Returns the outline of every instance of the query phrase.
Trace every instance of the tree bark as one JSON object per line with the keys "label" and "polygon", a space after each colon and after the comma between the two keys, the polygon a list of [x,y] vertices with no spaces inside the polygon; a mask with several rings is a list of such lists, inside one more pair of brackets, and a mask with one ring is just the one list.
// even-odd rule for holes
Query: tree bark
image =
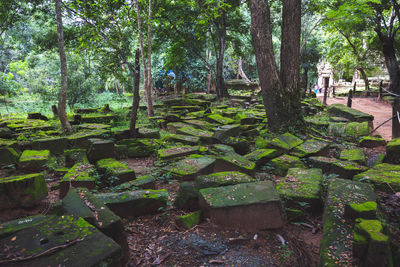
{"label": "tree bark", "polygon": [[271,131],[275,132],[301,120],[300,94],[299,85],[299,74],[300,64],[299,60],[300,50],[300,34],[301,0],[283,0],[282,40],[281,57],[281,71],[279,74],[273,50],[270,15],[270,10],[268,0],[250,0],[251,22],[251,32],[253,45],[255,52],[258,71],[260,81],[261,91],[268,120],[268,126]]}
{"label": "tree bark", "polygon": [[301,0],[283,0],[282,15],[282,27],[280,67],[280,78],[283,88],[287,93],[290,98],[290,103],[288,112],[291,114],[295,114],[300,108],[300,90],[299,86],[300,76],[300,46],[301,24]]}
{"label": "tree bark", "polygon": [[153,89],[152,78],[151,65],[152,59],[151,61],[152,49],[152,0],[149,0],[148,19],[148,55],[147,53],[148,58],[147,67],[148,67],[147,72],[147,76],[148,88],[146,92],[148,101],[148,115],[150,116],[154,116],[154,112],[152,100],[152,93]]}
{"label": "tree bark", "polygon": [[248,78],[246,74],[244,73],[242,63],[242,59],[243,58],[239,57],[238,62],[238,76],[239,76],[244,80],[249,83],[251,82]]}
{"label": "tree bark", "polygon": [[383,52],[385,58],[385,62],[389,73],[390,81],[390,91],[396,94],[400,94],[400,69],[398,61],[396,55],[394,47],[394,39],[386,36],[379,36],[382,43],[383,48],[382,52]]}
{"label": "tree bark", "polygon": [[224,56],[226,48],[226,15],[225,11],[221,11],[223,12],[218,20],[214,22],[216,30],[218,42],[218,48],[216,52],[216,62],[217,60],[216,69],[216,86],[217,96],[220,100],[220,98],[229,97],[229,93],[225,84],[223,76]]}
{"label": "tree bark", "polygon": [[276,90],[281,87],[278,70],[276,64],[273,46],[270,19],[270,9],[267,0],[250,0],[251,22],[251,30],[252,40],[256,57],[257,66],[261,88],[261,93],[264,103],[264,105],[268,119],[268,128],[273,131],[279,130],[280,126],[278,108],[277,104],[281,101],[280,90]]}
{"label": "tree bark", "polygon": [[63,31],[62,14],[61,5],[63,0],[55,0],[56,7],[57,27],[58,39],[58,43],[60,59],[61,67],[61,86],[58,98],[58,113],[62,127],[68,134],[72,133],[72,128],[68,120],[66,112],[66,104],[68,87],[67,70],[67,66],[65,50]]}
{"label": "tree bark", "polygon": [[358,70],[359,70],[363,80],[364,80],[365,86],[365,90],[368,91],[369,91],[369,81],[365,71],[364,68],[358,68]]}
{"label": "tree bark", "polygon": [[137,138],[138,136],[138,132],[136,128],[137,116],[138,109],[139,105],[140,95],[139,95],[140,73],[140,53],[139,49],[136,50],[135,59],[135,64],[134,69],[132,65],[128,64],[129,69],[131,74],[134,78],[133,87],[133,101],[131,113],[130,128],[130,137],[133,138]]}
{"label": "tree bark", "polygon": [[135,3],[137,15],[137,20],[139,36],[140,49],[141,51],[142,63],[144,71],[143,70],[144,83],[143,81],[148,107],[147,112],[148,110],[148,116],[153,116],[154,114],[152,102],[151,93],[151,88],[149,88],[148,83],[148,79],[146,71],[147,70],[145,54],[144,53],[143,35],[141,25],[140,9],[139,8],[138,0],[135,0]]}

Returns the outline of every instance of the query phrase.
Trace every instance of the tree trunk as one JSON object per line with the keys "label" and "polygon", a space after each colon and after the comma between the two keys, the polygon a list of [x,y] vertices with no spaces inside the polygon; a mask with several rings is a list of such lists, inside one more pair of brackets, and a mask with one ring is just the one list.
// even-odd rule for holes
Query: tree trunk
{"label": "tree trunk", "polygon": [[243,58],[239,57],[238,62],[238,76],[239,76],[244,80],[249,83],[251,82],[248,78],[246,74],[244,73],[242,65],[242,59]]}
{"label": "tree trunk", "polygon": [[276,132],[281,128],[285,128],[294,123],[298,122],[301,118],[299,83],[299,70],[300,66],[299,62],[300,46],[300,29],[301,4],[300,0],[283,0],[283,19],[282,32],[282,47],[281,52],[286,54],[281,55],[281,71],[279,74],[273,50],[270,15],[270,10],[268,0],[250,0],[251,22],[251,32],[253,45],[255,52],[258,71],[261,89],[261,93],[268,119],[268,126],[271,131]]}
{"label": "tree trunk", "polygon": [[68,120],[66,112],[66,104],[68,87],[67,72],[67,65],[65,51],[64,39],[63,35],[62,12],[61,8],[62,0],[55,0],[56,8],[57,26],[58,40],[59,52],[60,56],[61,70],[61,86],[58,98],[58,113],[62,127],[68,134],[72,133],[72,128]]}
{"label": "tree trunk", "polygon": [[304,68],[303,77],[303,84],[305,91],[307,91],[308,81],[308,70],[309,72],[308,68]]}
{"label": "tree trunk", "polygon": [[148,104],[148,116],[154,116],[154,112],[152,100],[153,83],[152,82],[151,62],[152,48],[152,0],[149,0],[148,19],[148,55],[147,53],[148,58],[147,67],[148,67],[147,72],[147,80],[148,84],[147,88],[148,88],[146,92]]}
{"label": "tree trunk", "polygon": [[[282,15],[282,27],[280,67],[280,79],[284,90],[286,91],[289,103],[287,112],[293,116],[296,114],[300,114],[301,107],[300,106],[300,88],[299,84],[300,78],[300,46],[301,24],[301,0],[283,0]],[[292,119],[297,120],[299,116],[296,116]]]}
{"label": "tree trunk", "polygon": [[141,53],[143,67],[144,71],[143,70],[144,83],[143,81],[148,107],[147,112],[148,110],[148,116],[153,116],[154,114],[152,102],[151,93],[151,88],[149,88],[148,83],[148,77],[146,77],[148,72],[146,72],[147,68],[146,64],[146,60],[144,52],[143,35],[141,25],[140,9],[139,8],[138,0],[135,0],[135,3],[137,15],[137,20],[139,36],[139,40]]}
{"label": "tree trunk", "polygon": [[383,46],[383,48],[382,52],[383,52],[385,58],[385,62],[389,73],[390,81],[390,91],[396,94],[400,94],[400,68],[397,59],[394,47],[394,42],[393,38],[391,38],[384,36],[380,36],[381,41]]}
{"label": "tree trunk", "polygon": [[359,70],[363,80],[364,80],[365,86],[365,90],[368,91],[369,91],[369,81],[364,69],[365,68],[358,68],[358,70]]}
{"label": "tree trunk", "polygon": [[223,10],[223,13],[219,19],[220,20],[219,22],[215,22],[216,31],[218,40],[218,49],[216,52],[216,58],[217,62],[216,67],[216,83],[217,97],[220,98],[229,97],[229,94],[224,81],[223,75],[224,57],[226,46],[226,14]]}
{"label": "tree trunk", "polygon": [[131,138],[135,138],[138,136],[138,132],[136,128],[137,115],[139,104],[140,97],[139,93],[140,75],[140,57],[139,53],[140,53],[139,49],[136,50],[135,59],[135,64],[134,68],[129,63],[128,65],[130,72],[134,79],[133,88],[133,101],[131,113],[130,128],[130,136]]}
{"label": "tree trunk", "polygon": [[280,127],[280,119],[278,110],[279,108],[278,104],[281,102],[280,91],[281,85],[280,83],[278,70],[276,64],[272,41],[272,37],[270,19],[270,9],[267,0],[250,0],[251,22],[251,30],[252,40],[256,57],[256,59],[261,89],[261,93],[264,103],[264,105],[268,119],[268,128],[272,131],[277,131]]}

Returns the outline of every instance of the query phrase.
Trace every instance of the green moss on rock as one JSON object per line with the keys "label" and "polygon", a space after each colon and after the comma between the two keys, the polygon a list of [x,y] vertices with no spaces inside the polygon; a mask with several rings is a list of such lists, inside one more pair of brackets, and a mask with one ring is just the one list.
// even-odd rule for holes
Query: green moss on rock
{"label": "green moss on rock", "polygon": [[201,211],[197,211],[192,213],[191,213],[180,216],[178,216],[176,220],[178,224],[182,225],[188,229],[190,229],[196,225],[199,224],[200,220]]}
{"label": "green moss on rock", "polygon": [[281,152],[275,149],[258,149],[244,156],[247,159],[253,162],[258,166],[264,165],[272,159],[277,157],[282,154],[281,153]]}
{"label": "green moss on rock", "polygon": [[354,149],[342,150],[340,154],[340,159],[346,161],[350,161],[355,162],[362,165],[366,164],[366,157],[362,149],[360,148],[356,148]]}
{"label": "green moss on rock", "polygon": [[285,133],[275,138],[271,141],[271,145],[276,148],[285,151],[283,152],[287,152],[291,150],[295,147],[303,143],[303,141],[295,136],[289,133]]}
{"label": "green moss on rock", "polygon": [[50,157],[50,151],[48,150],[25,150],[22,154],[19,160],[19,167],[21,170],[28,171],[41,171],[45,169],[46,169],[46,165],[49,163]]}
{"label": "green moss on rock", "polygon": [[45,182],[43,174],[39,173],[25,175],[0,178],[0,209],[3,209],[19,207],[30,207],[35,205],[45,198],[46,198],[47,194],[47,186]]}
{"label": "green moss on rock", "polygon": [[391,140],[386,146],[386,160],[388,163],[399,164],[400,162],[400,138],[398,138]]}
{"label": "green moss on rock", "polygon": [[281,176],[285,176],[290,168],[301,168],[305,169],[306,168],[302,161],[297,157],[288,155],[285,154],[270,161],[271,164],[274,169],[273,170],[274,173]]}
{"label": "green moss on rock", "polygon": [[232,185],[243,183],[255,182],[256,180],[250,176],[246,174],[240,172],[234,171],[230,172],[220,172],[207,175],[198,176],[195,181],[195,184],[197,189],[201,189],[205,188]]}
{"label": "green moss on rock", "polygon": [[394,165],[386,163],[382,163],[384,164],[379,164],[375,166],[371,169],[365,172],[361,173],[357,175],[352,178],[356,181],[370,182],[378,189],[387,192],[393,192],[394,189],[396,192],[400,191],[400,165]]}
{"label": "green moss on rock", "polygon": [[280,180],[276,187],[278,192],[282,199],[284,199],[287,207],[294,209],[307,210],[319,212],[322,208],[322,170],[318,169],[311,169],[291,168],[284,179]]}

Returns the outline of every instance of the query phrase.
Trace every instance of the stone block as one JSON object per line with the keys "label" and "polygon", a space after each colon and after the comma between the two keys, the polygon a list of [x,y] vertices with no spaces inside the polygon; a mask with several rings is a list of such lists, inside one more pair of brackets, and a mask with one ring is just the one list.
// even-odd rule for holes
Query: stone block
{"label": "stone block", "polygon": [[200,192],[200,206],[206,216],[210,218],[215,223],[227,228],[238,228],[247,231],[251,231],[265,229],[275,229],[283,227],[285,220],[285,216],[281,201],[273,183],[269,181],[264,182],[246,183],[235,185],[201,189]]}
{"label": "stone block", "polygon": [[47,186],[45,182],[43,174],[39,173],[34,173],[36,174],[32,174],[10,177],[0,178],[0,209],[5,209],[19,207],[30,207],[35,205],[42,200],[46,198],[48,192],[47,190]]}
{"label": "stone block", "polygon": [[27,172],[38,172],[42,171],[46,169],[50,159],[50,151],[48,150],[24,150],[19,160],[19,169],[20,169]]}

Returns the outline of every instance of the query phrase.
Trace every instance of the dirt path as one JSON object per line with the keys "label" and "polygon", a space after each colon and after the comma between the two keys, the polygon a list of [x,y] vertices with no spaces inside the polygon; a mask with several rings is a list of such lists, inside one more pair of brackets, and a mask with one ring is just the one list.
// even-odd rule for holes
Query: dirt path
{"label": "dirt path", "polygon": [[[376,98],[353,98],[352,107],[353,108],[372,115],[374,116],[374,127],[378,126],[382,123],[390,118],[392,114],[392,109],[391,105],[386,103],[380,102],[376,102]],[[386,140],[391,140],[392,136],[392,123],[390,120],[389,122],[380,127],[375,133],[380,135]],[[334,98],[328,98],[327,101],[328,105],[335,104],[347,104],[347,98],[341,97]]]}

